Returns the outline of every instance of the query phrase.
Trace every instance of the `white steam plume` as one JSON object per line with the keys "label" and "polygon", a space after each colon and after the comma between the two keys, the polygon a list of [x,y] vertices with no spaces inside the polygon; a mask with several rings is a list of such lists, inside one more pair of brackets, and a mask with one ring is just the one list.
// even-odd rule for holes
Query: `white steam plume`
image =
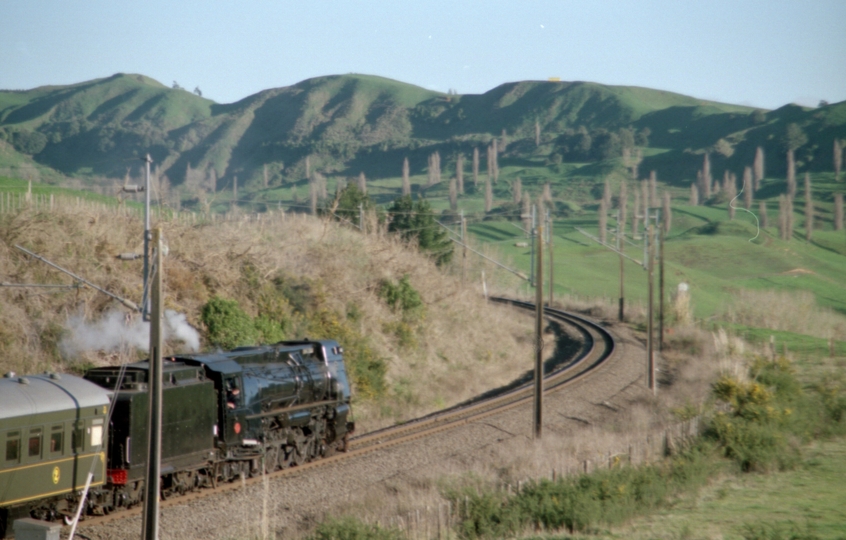
{"label": "white steam plume", "polygon": [[[68,358],[84,352],[99,350],[110,352],[127,348],[132,348],[149,351],[150,324],[137,317],[131,317],[119,311],[110,311],[101,319],[94,321],[86,321],[82,315],[71,316],[66,323],[67,334],[60,341],[59,346],[62,356]],[[199,350],[199,333],[187,323],[185,315],[166,309],[163,324],[164,339],[181,341],[192,351]]]}

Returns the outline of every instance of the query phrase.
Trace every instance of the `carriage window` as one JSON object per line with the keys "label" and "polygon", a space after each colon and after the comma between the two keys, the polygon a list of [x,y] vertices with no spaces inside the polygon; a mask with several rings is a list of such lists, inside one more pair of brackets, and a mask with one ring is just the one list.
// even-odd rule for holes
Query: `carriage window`
{"label": "carriage window", "polygon": [[50,452],[54,453],[63,452],[63,432],[64,426],[60,425],[58,426],[53,426],[50,441]]}
{"label": "carriage window", "polygon": [[6,461],[18,461],[20,454],[20,441],[18,432],[11,432],[7,435],[6,450]]}
{"label": "carriage window", "polygon": [[28,457],[40,457],[41,453],[41,429],[30,431],[30,436],[28,442]]}
{"label": "carriage window", "polygon": [[100,446],[102,444],[103,428],[103,424],[97,425],[92,425],[90,432],[91,434],[91,438],[90,443],[92,447]]}

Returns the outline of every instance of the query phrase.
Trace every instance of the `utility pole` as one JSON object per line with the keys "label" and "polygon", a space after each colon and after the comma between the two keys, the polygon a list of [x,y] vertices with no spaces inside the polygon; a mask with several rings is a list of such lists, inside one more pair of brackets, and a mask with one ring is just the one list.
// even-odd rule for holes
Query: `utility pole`
{"label": "utility pole", "polygon": [[648,297],[647,302],[648,306],[647,337],[647,371],[648,388],[653,391],[653,395],[657,394],[657,387],[655,378],[655,374],[653,330],[653,321],[654,317],[653,302],[654,294],[653,290],[654,274],[654,254],[655,256],[654,236],[655,232],[653,223],[649,223],[648,228],[647,241],[648,245],[647,256],[648,290]]}
{"label": "utility pole", "polygon": [[533,205],[531,215],[531,228],[530,228],[532,244],[531,245],[530,268],[530,285],[535,287],[535,250],[536,228],[537,230],[536,221],[536,207],[537,206]]}
{"label": "utility pole", "polygon": [[467,238],[466,219],[464,216],[464,212],[465,211],[461,210],[461,239],[463,248],[462,271],[462,281],[466,281],[467,259]]}
{"label": "utility pole", "polygon": [[624,321],[624,267],[623,246],[622,230],[624,225],[621,221],[621,211],[618,207],[617,214],[617,225],[616,246],[619,254],[620,268],[620,286],[619,309],[618,316],[620,322]]}
{"label": "utility pole", "polygon": [[162,411],[162,316],[163,300],[162,287],[163,265],[161,229],[157,228],[154,232],[153,243],[155,247],[155,273],[152,280],[152,307],[150,315],[150,352],[148,374],[148,439],[147,472],[145,496],[145,509],[143,519],[143,539],[148,540],[158,540],[159,522],[160,472]]}
{"label": "utility pole", "polygon": [[659,351],[663,352],[664,336],[664,305],[665,299],[664,276],[664,246],[665,230],[664,221],[666,217],[663,213],[660,213],[659,238],[659,243],[658,247],[659,253],[659,327]]}
{"label": "utility pole", "polygon": [[553,253],[554,255],[553,246],[553,222],[552,222],[549,210],[547,210],[547,231],[549,246],[549,298],[548,305],[551,307],[553,303],[554,287],[554,270]]}
{"label": "utility pole", "polygon": [[149,300],[150,260],[149,262],[151,234],[150,209],[150,167],[152,160],[149,154],[142,158],[145,164],[145,214],[143,268],[142,307],[142,319],[145,321],[149,320],[150,313]]}
{"label": "utility pole", "polygon": [[541,239],[538,243],[537,258],[536,303],[536,311],[535,370],[534,377],[535,381],[534,400],[534,427],[533,436],[534,440],[540,440],[542,436],[542,409],[543,387],[543,282],[543,257],[542,253],[543,239],[543,224],[538,226],[538,235]]}

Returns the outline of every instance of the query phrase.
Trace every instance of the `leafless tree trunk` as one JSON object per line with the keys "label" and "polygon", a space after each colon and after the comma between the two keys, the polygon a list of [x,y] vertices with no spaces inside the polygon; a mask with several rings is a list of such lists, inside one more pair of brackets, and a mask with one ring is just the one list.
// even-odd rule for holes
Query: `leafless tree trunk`
{"label": "leafless tree trunk", "polygon": [[635,186],[634,193],[634,200],[632,218],[632,236],[633,238],[637,236],[639,231],[639,225],[642,219],[640,216],[641,210],[641,201],[640,194],[639,190]]}
{"label": "leafless tree trunk", "polygon": [[263,166],[263,186],[265,189],[268,188],[269,184],[269,180],[268,175],[267,166],[265,163]]}
{"label": "leafless tree trunk", "polygon": [[711,197],[711,193],[713,181],[711,170],[709,154],[705,153],[703,160],[702,175],[704,188],[703,193],[704,198],[707,199]]}
{"label": "leafless tree trunk", "polygon": [[839,231],[843,229],[844,212],[843,207],[843,193],[836,193],[834,196],[834,221],[833,226],[835,231]]}
{"label": "leafless tree trunk", "polygon": [[492,208],[492,187],[490,178],[487,178],[485,184],[485,212],[487,213],[491,212]]}
{"label": "leafless tree trunk", "polygon": [[526,236],[529,237],[531,234],[533,223],[532,224],[531,205],[531,199],[527,196],[522,197],[522,205],[521,218],[523,225],[523,227],[526,232]]}
{"label": "leafless tree trunk", "polygon": [[767,206],[765,201],[759,201],[759,215],[760,225],[763,229],[768,227],[768,221]]}
{"label": "leafless tree trunk", "polygon": [[402,171],[402,196],[411,196],[410,175],[410,168],[408,158],[406,157],[403,162]]}
{"label": "leafless tree trunk", "polygon": [[546,182],[543,187],[542,198],[544,202],[551,205],[552,201],[551,185],[550,182]]}
{"label": "leafless tree trunk", "polygon": [[663,209],[662,209],[664,225],[664,231],[665,235],[668,235],[671,229],[672,219],[671,200],[669,191],[664,191],[663,196]]}
{"label": "leafless tree trunk", "polygon": [[463,178],[464,165],[463,160],[464,162],[463,154],[459,153],[456,158],[456,176],[458,192],[460,194],[465,194],[464,185],[464,176]]}
{"label": "leafless tree trunk", "polygon": [[730,220],[733,220],[735,216],[735,208],[734,200],[737,195],[736,177],[733,173],[729,173],[724,181],[725,185],[723,186],[728,202],[728,215]]}
{"label": "leafless tree trunk", "polygon": [[598,215],[599,238],[601,243],[606,243],[607,223],[607,209],[605,198],[601,199],[599,208]]}
{"label": "leafless tree trunk", "polygon": [[699,206],[699,190],[696,184],[692,183],[690,187],[690,192],[691,190],[689,204],[692,206]]}
{"label": "leafless tree trunk", "polygon": [[209,193],[216,193],[217,185],[218,178],[217,177],[216,171],[214,168],[210,168],[207,182],[208,188]]}
{"label": "leafless tree trunk", "polygon": [[502,129],[501,140],[501,144],[499,150],[499,152],[505,153],[507,145],[508,141],[507,136],[507,132],[505,128]]}
{"label": "leafless tree trunk", "polygon": [[457,182],[455,178],[451,178],[449,185],[449,197],[450,207],[452,211],[456,211],[458,207],[457,202]]}
{"label": "leafless tree trunk", "polygon": [[314,180],[309,181],[309,193],[310,207],[310,211],[312,215],[317,215],[318,188]]}
{"label": "leafless tree trunk", "polygon": [[518,177],[514,180],[512,188],[513,202],[518,204],[522,199],[522,180]]}
{"label": "leafless tree trunk", "polygon": [[535,125],[535,138],[536,146],[538,146],[539,148],[540,142],[541,129],[540,126],[539,121],[536,120]]}
{"label": "leafless tree trunk", "polygon": [[779,195],[779,209],[778,226],[780,239],[786,241],[789,239],[788,230],[787,205],[787,197],[784,195]]}
{"label": "leafless tree trunk", "polygon": [[367,184],[365,175],[363,171],[359,173],[358,182],[358,187],[361,192],[366,195],[367,191]]}
{"label": "leafless tree trunk", "polygon": [[795,174],[795,165],[794,150],[790,148],[787,153],[787,192],[790,199],[794,199],[796,194],[796,187],[797,189]]}
{"label": "leafless tree trunk", "polygon": [[657,174],[653,169],[650,173],[649,181],[650,197],[650,207],[657,208],[659,204],[658,200],[657,189]]}
{"label": "leafless tree trunk", "polygon": [[612,202],[612,193],[610,183],[607,178],[604,182],[603,193],[602,200],[604,200],[606,205],[606,210],[611,208]]}
{"label": "leafless tree trunk", "polygon": [[764,169],[765,164],[764,157],[764,153],[762,147],[757,147],[753,165],[754,179],[754,190],[756,191],[760,188],[760,184],[763,179],[765,174]]}
{"label": "leafless tree trunk", "polygon": [[618,203],[619,215],[618,226],[621,230],[621,235],[624,235],[627,217],[627,183],[625,179],[621,182]]}
{"label": "leafless tree trunk", "polygon": [[310,162],[310,157],[306,155],[305,162],[305,175],[306,179],[310,179],[311,177]]}
{"label": "leafless tree trunk", "polygon": [[328,197],[328,193],[326,177],[319,172],[315,172],[313,175],[314,183],[316,188],[318,199],[325,201]]}
{"label": "leafless tree trunk", "polygon": [[742,188],[744,196],[744,206],[748,211],[752,205],[754,197],[754,192],[752,171],[750,167],[744,167]]}
{"label": "leafless tree trunk", "polygon": [[833,143],[833,160],[835,175],[835,181],[839,181],[840,172],[842,167],[843,153],[840,143],[836,138]]}
{"label": "leafless tree trunk", "polygon": [[650,204],[649,193],[649,184],[648,180],[641,180],[641,200],[643,212],[642,220],[643,222],[643,230],[646,232],[648,229],[649,221],[649,210],[652,208]]}
{"label": "leafless tree trunk", "polygon": [[804,180],[805,204],[805,231],[806,241],[810,242],[812,239],[814,224],[814,209],[810,174],[806,172]]}
{"label": "leafless tree trunk", "polygon": [[499,171],[498,166],[498,143],[497,139],[493,139],[491,147],[492,148],[491,161],[493,176],[493,182],[496,183],[498,182]]}
{"label": "leafless tree trunk", "polygon": [[472,169],[474,187],[478,187],[479,173],[479,152],[478,148],[474,148],[473,152]]}

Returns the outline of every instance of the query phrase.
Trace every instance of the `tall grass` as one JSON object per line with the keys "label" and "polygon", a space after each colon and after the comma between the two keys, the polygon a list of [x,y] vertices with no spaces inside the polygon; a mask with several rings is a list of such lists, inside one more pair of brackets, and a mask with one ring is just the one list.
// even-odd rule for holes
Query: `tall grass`
{"label": "tall grass", "polygon": [[823,338],[846,339],[846,317],[830,309],[820,307],[817,303],[814,294],[808,291],[788,291],[739,289],[734,295],[732,303],[722,316],[728,322],[749,326],[798,333]]}

